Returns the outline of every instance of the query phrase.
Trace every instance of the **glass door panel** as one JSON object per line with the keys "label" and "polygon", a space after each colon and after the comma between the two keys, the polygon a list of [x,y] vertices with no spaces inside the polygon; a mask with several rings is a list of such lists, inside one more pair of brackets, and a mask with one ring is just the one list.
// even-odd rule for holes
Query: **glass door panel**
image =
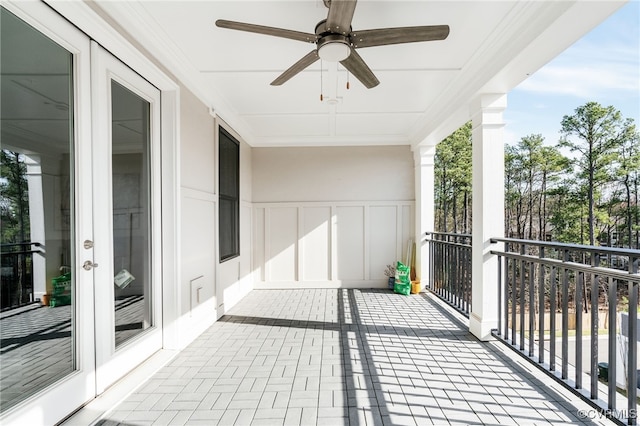
{"label": "glass door panel", "polygon": [[76,278],[72,272],[74,254],[73,239],[73,91],[72,54],[35,30],[3,7],[0,11],[1,68],[1,148],[0,153],[1,173],[0,182],[2,265],[0,331],[1,338],[0,359],[0,410],[5,410],[76,370],[74,340],[75,314],[74,310]]}
{"label": "glass door panel", "polygon": [[115,344],[116,348],[129,339],[137,335],[153,325],[153,321],[150,302],[151,298],[150,243],[150,201],[149,137],[150,133],[149,124],[150,103],[113,80],[111,84],[112,106],[112,179],[113,209],[113,240],[114,286]]}
{"label": "glass door panel", "polygon": [[[85,221],[81,209],[91,208],[90,185],[82,184],[82,180],[91,180],[90,170],[79,168],[80,156],[90,152],[90,127],[78,125],[81,119],[90,118],[85,112],[88,105],[89,72],[89,39],[41,4],[32,2],[10,7],[0,6],[0,172],[1,254],[0,323],[0,424],[37,424],[57,421],[95,394],[93,348],[92,274],[78,267],[78,257],[92,254],[81,248],[78,242],[91,236],[91,224]],[[45,34],[33,26],[42,21],[58,27],[57,34]],[[53,396],[56,392],[69,396],[61,399]]]}

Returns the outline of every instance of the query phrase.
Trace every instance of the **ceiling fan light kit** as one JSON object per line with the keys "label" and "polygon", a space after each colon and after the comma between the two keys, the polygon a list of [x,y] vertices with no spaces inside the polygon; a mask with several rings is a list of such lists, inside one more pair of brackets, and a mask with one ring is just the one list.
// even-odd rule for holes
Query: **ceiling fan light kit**
{"label": "ceiling fan light kit", "polygon": [[386,45],[438,40],[445,40],[449,34],[449,25],[443,25],[389,28],[362,30],[356,32],[352,30],[351,25],[356,5],[356,0],[322,0],[329,9],[327,19],[319,22],[315,28],[315,34],[239,22],[223,20],[215,21],[218,27],[286,38],[315,44],[316,48],[295,63],[274,80],[271,84],[276,86],[281,85],[319,59],[332,62],[339,62],[367,88],[373,88],[380,82],[355,49]]}
{"label": "ceiling fan light kit", "polygon": [[322,38],[318,43],[318,55],[322,60],[332,62],[340,62],[348,58],[351,53],[351,47],[346,37],[337,35],[329,35]]}

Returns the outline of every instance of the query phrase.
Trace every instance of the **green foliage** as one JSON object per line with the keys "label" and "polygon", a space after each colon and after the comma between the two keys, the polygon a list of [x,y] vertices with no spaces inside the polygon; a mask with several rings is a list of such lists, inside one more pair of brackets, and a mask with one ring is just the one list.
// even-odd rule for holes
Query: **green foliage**
{"label": "green foliage", "polygon": [[436,147],[435,162],[435,200],[437,208],[436,213],[436,225],[439,230],[465,233],[470,232],[471,210],[471,166],[472,162],[471,137],[471,122],[468,122],[445,139]]}
{"label": "green foliage", "polygon": [[561,130],[562,138],[557,146],[567,148],[575,155],[572,159],[575,177],[578,183],[585,188],[586,192],[588,235],[588,244],[595,245],[597,236],[596,231],[598,218],[602,221],[604,212],[599,206],[604,203],[605,187],[616,179],[616,169],[620,163],[621,150],[629,140],[633,140],[637,133],[631,119],[623,120],[620,112],[612,106],[604,107],[595,102],[589,102],[576,109],[573,115],[563,117],[561,124]]}
{"label": "green foliage", "polygon": [[538,134],[523,137],[516,146],[507,146],[505,152],[505,210],[506,235],[511,237],[533,239],[545,239],[549,231],[548,219],[552,206],[550,196],[557,188],[560,183],[562,173],[566,171],[568,164],[567,158],[561,155],[558,149],[544,145],[544,138]]}
{"label": "green foliage", "polygon": [[28,189],[26,178],[26,166],[22,158],[19,154],[5,150],[0,150],[0,212],[2,224],[1,238],[2,243],[12,243],[25,241],[25,237],[29,235],[29,224]]}
{"label": "green foliage", "polygon": [[[604,107],[595,102],[589,102],[575,109],[574,114],[564,116],[561,121],[561,138],[556,146],[548,146],[540,134],[526,135],[514,146],[505,146],[505,232],[508,237],[557,241],[592,245],[603,244],[640,249],[640,136],[632,119],[626,119],[612,106]],[[436,228],[441,231],[470,232],[471,154],[471,123],[467,123],[438,145],[435,160]]]}

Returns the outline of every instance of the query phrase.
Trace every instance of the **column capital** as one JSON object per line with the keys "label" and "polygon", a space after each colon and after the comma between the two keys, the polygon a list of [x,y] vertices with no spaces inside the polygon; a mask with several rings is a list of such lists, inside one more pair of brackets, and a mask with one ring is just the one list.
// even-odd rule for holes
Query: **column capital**
{"label": "column capital", "polygon": [[507,105],[507,93],[490,93],[488,94],[483,94],[479,95],[474,99],[470,103],[470,111],[472,114],[482,110],[492,109],[497,110],[502,110],[506,109]]}
{"label": "column capital", "polygon": [[477,97],[470,104],[470,114],[472,118],[472,125],[474,129],[481,125],[486,128],[497,128],[504,127],[503,113],[507,106],[507,94],[485,94]]}
{"label": "column capital", "polygon": [[414,161],[416,167],[434,166],[434,161],[436,149],[436,146],[432,145],[425,145],[423,146],[419,146],[413,150],[414,154]]}

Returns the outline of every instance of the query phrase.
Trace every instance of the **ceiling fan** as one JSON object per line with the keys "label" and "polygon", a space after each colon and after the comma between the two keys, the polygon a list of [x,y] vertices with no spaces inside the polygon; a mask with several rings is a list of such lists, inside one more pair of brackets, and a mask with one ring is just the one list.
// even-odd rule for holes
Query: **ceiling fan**
{"label": "ceiling fan", "polygon": [[356,31],[350,28],[356,5],[356,0],[323,0],[324,4],[329,9],[327,19],[319,22],[316,26],[314,34],[291,30],[219,19],[215,22],[217,27],[268,35],[296,40],[315,44],[316,48],[303,57],[274,80],[271,85],[278,86],[284,83],[319,59],[328,61],[339,62],[361,82],[366,88],[372,88],[378,85],[379,81],[355,49],[377,46],[447,39],[449,32],[449,25],[420,26],[374,29]]}

